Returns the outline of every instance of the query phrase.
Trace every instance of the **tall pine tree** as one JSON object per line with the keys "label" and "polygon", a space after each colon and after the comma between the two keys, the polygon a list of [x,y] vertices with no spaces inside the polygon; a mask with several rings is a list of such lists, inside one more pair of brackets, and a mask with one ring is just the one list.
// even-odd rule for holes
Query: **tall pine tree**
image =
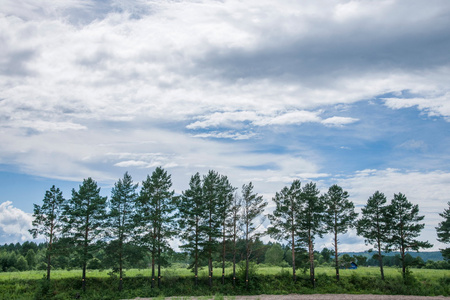
{"label": "tall pine tree", "polygon": [[420,223],[424,218],[424,216],[419,216],[419,207],[409,202],[404,194],[400,193],[395,195],[388,207],[388,214],[390,230],[390,236],[389,245],[391,249],[400,251],[401,257],[403,279],[406,275],[406,267],[405,255],[407,250],[411,250],[418,251],[422,248],[431,248],[432,244],[425,242],[416,240],[425,225],[424,223]]}
{"label": "tall pine tree", "polygon": [[384,274],[383,263],[382,250],[386,248],[389,236],[389,221],[387,215],[387,211],[386,198],[384,194],[378,191],[376,191],[367,201],[366,206],[361,211],[362,216],[357,222],[356,228],[357,230],[357,234],[363,236],[365,239],[366,244],[372,244],[378,252],[377,257],[379,262],[381,277],[384,281]]}
{"label": "tall pine tree", "polygon": [[323,233],[325,233],[325,229],[323,225],[323,213],[325,206],[323,200],[319,196],[320,192],[314,183],[310,182],[303,187],[300,199],[300,213],[302,216],[298,221],[298,227],[300,232],[299,239],[300,242],[307,246],[308,250],[310,277],[311,283],[314,289],[315,287],[315,277],[314,254],[314,241],[316,236],[322,237]]}
{"label": "tall pine tree", "polygon": [[65,200],[59,188],[57,188],[53,185],[50,190],[46,191],[42,206],[34,204],[34,211],[33,215],[34,219],[32,223],[33,229],[28,230],[34,239],[40,236],[44,236],[47,244],[46,254],[47,274],[47,280],[50,280],[51,272],[51,260],[54,253],[53,246],[60,234],[62,225],[61,220]]}
{"label": "tall pine tree", "polygon": [[212,262],[214,253],[217,245],[217,239],[221,236],[222,216],[220,215],[221,211],[219,209],[219,202],[221,182],[221,176],[217,172],[210,170],[207,175],[203,177],[203,183],[202,190],[203,200],[205,204],[205,208],[207,215],[207,217],[201,227],[205,230],[205,234],[207,238],[204,244],[204,248],[208,261],[208,271],[209,285],[212,286],[213,270],[213,266]]}
{"label": "tall pine tree", "polygon": [[226,252],[227,230],[227,222],[231,212],[232,212],[231,207],[233,200],[233,194],[236,189],[231,185],[227,177],[221,174],[218,189],[218,202],[217,204],[218,216],[221,222],[222,240],[222,284],[225,284],[225,268]]}
{"label": "tall pine tree", "polygon": [[358,214],[354,212],[354,204],[348,200],[349,194],[338,185],[334,185],[329,188],[327,193],[323,196],[326,207],[324,218],[327,230],[331,232],[334,236],[335,260],[336,277],[339,282],[339,271],[338,248],[338,234],[342,234],[346,233],[348,229],[354,227],[354,222]]}
{"label": "tall pine tree", "polygon": [[229,219],[228,227],[231,232],[230,237],[231,235],[232,249],[232,278],[233,286],[237,285],[236,284],[236,263],[237,245],[236,247],[240,226],[241,228],[241,218],[242,198],[236,193],[235,193],[232,200],[231,211],[231,216]]}
{"label": "tall pine tree", "polygon": [[198,172],[190,178],[189,189],[184,191],[178,208],[179,210],[179,223],[181,231],[180,237],[185,243],[179,247],[186,250],[193,258],[193,262],[191,266],[192,270],[194,273],[194,279],[195,285],[198,285],[198,271],[201,253],[203,248],[205,238],[205,232],[202,227],[202,226],[207,218],[205,202],[203,200],[203,194],[202,181],[199,173]]}
{"label": "tall pine tree", "polygon": [[[264,218],[262,214],[264,210],[268,203],[264,200],[262,196],[257,194],[253,192],[253,185],[251,182],[247,185],[243,184],[242,191],[242,205],[243,209],[242,216],[242,222],[244,237],[245,235],[246,250],[245,259],[246,257],[245,273],[246,287],[248,287],[249,279],[249,261],[252,250],[252,245],[262,233],[258,231],[259,227],[263,224]],[[261,216],[260,220],[256,219]]]}
{"label": "tall pine tree", "polygon": [[158,288],[161,284],[161,267],[165,262],[162,257],[162,251],[170,248],[168,241],[175,233],[175,211],[177,207],[176,199],[174,196],[174,191],[170,190],[172,186],[171,177],[163,168],[157,167],[150,178],[148,175],[147,178],[142,184],[139,202],[139,214],[141,221],[143,232],[142,236],[144,244],[150,248],[152,259],[152,287],[154,287],[155,275],[155,264],[157,264],[157,280]]}
{"label": "tall pine tree", "polygon": [[113,270],[117,270],[119,274],[119,291],[121,291],[123,287],[123,270],[124,264],[129,257],[130,252],[126,251],[127,244],[131,241],[133,231],[136,225],[135,221],[136,215],[136,203],[138,196],[136,192],[138,184],[134,184],[131,176],[126,172],[123,177],[116,182],[111,192],[111,198],[109,202],[109,212],[106,224],[108,237],[110,241],[106,251],[112,258],[113,264]]}
{"label": "tall pine tree", "polygon": [[295,248],[296,250],[296,238],[300,235],[299,228],[299,222],[303,217],[301,209],[300,200],[302,191],[301,188],[301,182],[298,180],[294,180],[290,187],[284,187],[281,191],[276,193],[274,198],[272,199],[275,203],[276,207],[272,214],[268,215],[268,217],[271,223],[271,227],[268,228],[268,232],[273,239],[288,241],[291,244],[293,281],[296,282]]}
{"label": "tall pine tree", "polygon": [[100,189],[95,181],[91,177],[84,179],[78,190],[72,189],[72,198],[67,203],[64,209],[64,234],[75,248],[79,258],[82,269],[82,290],[86,291],[86,270],[88,261],[94,252],[98,251],[98,247],[95,243],[104,237],[104,233],[106,210],[106,203],[107,197],[100,196]]}

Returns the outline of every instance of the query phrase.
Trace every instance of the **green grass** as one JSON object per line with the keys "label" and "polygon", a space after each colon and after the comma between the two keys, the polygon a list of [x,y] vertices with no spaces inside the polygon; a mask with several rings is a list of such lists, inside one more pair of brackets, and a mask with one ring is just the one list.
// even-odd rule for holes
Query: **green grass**
{"label": "green grass", "polygon": [[[402,279],[400,268],[385,268],[386,282],[381,281],[379,269],[363,267],[356,270],[340,270],[341,281],[337,282],[335,278],[335,270],[330,267],[320,267],[316,268],[317,287],[313,289],[309,280],[309,272],[303,273],[299,270],[297,283],[292,283],[291,268],[272,267],[261,265],[250,279],[248,290],[243,279],[237,278],[238,285],[234,288],[231,283],[231,268],[226,270],[226,285],[221,285],[221,269],[215,269],[213,288],[208,287],[207,271],[201,269],[198,288],[193,286],[193,274],[188,270],[179,266],[162,269],[162,287],[151,289],[150,284],[150,270],[127,269],[124,279],[124,290],[121,294],[117,292],[118,281],[117,277],[109,276],[110,270],[97,271],[90,270],[87,275],[87,291],[83,299],[132,299],[138,297],[154,297],[158,300],[162,300],[167,297],[172,300],[192,300],[191,296],[199,300],[234,300],[235,295],[279,294],[298,293],[302,294],[321,293],[350,293],[423,295],[428,296],[439,295],[450,296],[450,270],[440,270],[412,269],[406,281]],[[37,271],[0,273],[0,299],[73,299],[81,290],[81,270],[53,270],[51,284],[42,279],[46,271]]]}
{"label": "green grass", "polygon": [[[40,279],[46,275],[46,271],[27,271],[23,272],[0,272],[0,281]],[[450,278],[450,270],[418,269],[410,269],[416,277],[431,279],[438,279],[446,276]],[[354,274],[361,276],[376,277],[380,277],[380,270],[376,267],[361,267],[356,270],[340,270],[340,276],[345,278]],[[173,267],[171,268],[162,268],[162,277],[190,277],[194,274],[184,267]],[[277,275],[288,272],[291,274],[292,268],[261,265],[257,269],[257,274],[264,275]],[[81,270],[52,270],[51,276],[53,279],[81,278]],[[87,270],[87,278],[109,278],[111,270]],[[128,277],[150,276],[151,272],[149,269],[131,269],[125,271],[125,276]],[[317,267],[315,270],[316,275],[323,274],[330,276],[335,276],[335,269],[331,267]],[[386,267],[384,270],[385,276],[390,277],[401,276],[401,268]],[[199,271],[199,278],[207,278],[207,269],[204,268]],[[215,268],[213,276],[217,278],[221,277],[221,269]],[[232,275],[232,268],[225,268],[225,275]],[[297,270],[298,275],[302,274],[302,270]],[[309,274],[309,269],[305,274]]]}

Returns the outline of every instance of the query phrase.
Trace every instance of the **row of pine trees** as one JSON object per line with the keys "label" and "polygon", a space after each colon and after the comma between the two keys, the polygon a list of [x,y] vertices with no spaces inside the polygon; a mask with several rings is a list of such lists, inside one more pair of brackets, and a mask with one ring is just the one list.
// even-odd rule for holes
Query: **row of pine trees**
{"label": "row of pine trees", "polygon": [[191,256],[195,284],[198,284],[198,271],[202,260],[208,260],[208,283],[212,286],[213,268],[213,257],[221,256],[222,265],[222,282],[225,282],[226,253],[232,253],[233,284],[236,284],[236,242],[240,239],[245,240],[245,279],[248,286],[250,257],[253,243],[264,233],[278,240],[291,243],[293,280],[296,280],[295,253],[306,248],[309,254],[311,284],[315,286],[314,263],[314,239],[328,233],[333,235],[336,272],[336,277],[339,281],[338,236],[355,227],[358,233],[379,252],[381,277],[384,279],[381,251],[399,250],[403,261],[407,250],[415,250],[432,247],[429,243],[416,240],[424,226],[417,206],[409,202],[404,194],[395,194],[389,205],[384,194],[377,192],[369,198],[359,220],[347,192],[337,185],[332,186],[322,195],[313,182],[303,185],[297,180],[277,193],[273,199],[276,205],[275,210],[267,216],[270,222],[267,230],[262,226],[265,218],[264,212],[268,202],[254,191],[253,183],[244,184],[239,192],[231,184],[226,176],[211,171],[202,176],[198,173],[190,177],[189,188],[177,196],[172,188],[171,175],[159,167],[141,183],[140,191],[127,172],[115,183],[109,199],[100,195],[100,188],[92,178],[85,179],[78,189],[73,189],[71,198],[65,200],[60,189],[53,186],[45,195],[42,205],[34,205],[33,237],[44,236],[47,242],[47,279],[50,281],[52,258],[65,249],[71,249],[77,254],[82,270],[82,289],[86,290],[86,270],[88,261],[101,245],[105,244],[119,275],[119,290],[123,289],[123,274],[125,263],[133,258],[134,252],[129,250],[138,247],[148,252],[151,257],[151,287],[161,286],[161,267],[164,263],[164,253],[170,249],[169,243],[173,238],[181,241],[180,248]]}

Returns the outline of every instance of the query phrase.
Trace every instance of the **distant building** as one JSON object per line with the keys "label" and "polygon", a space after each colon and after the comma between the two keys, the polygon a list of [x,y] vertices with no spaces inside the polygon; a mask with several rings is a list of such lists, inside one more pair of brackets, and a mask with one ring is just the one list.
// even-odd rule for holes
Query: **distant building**
{"label": "distant building", "polygon": [[357,269],[358,267],[358,266],[355,262],[351,262],[350,265],[349,269]]}

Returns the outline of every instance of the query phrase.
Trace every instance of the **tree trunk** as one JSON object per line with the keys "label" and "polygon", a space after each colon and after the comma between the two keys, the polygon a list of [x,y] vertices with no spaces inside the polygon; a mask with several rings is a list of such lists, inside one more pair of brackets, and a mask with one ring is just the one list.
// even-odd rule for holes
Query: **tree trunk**
{"label": "tree trunk", "polygon": [[197,216],[196,220],[195,243],[195,256],[194,267],[195,283],[196,287],[198,284],[198,247],[198,225],[199,221]]}
{"label": "tree trunk", "polygon": [[383,259],[381,253],[381,248],[380,241],[378,238],[378,257],[380,269],[381,274],[381,278],[384,282],[385,279],[384,276],[383,263]]}
{"label": "tree trunk", "polygon": [[295,257],[295,238],[294,229],[292,229],[292,233],[291,235],[292,239],[291,244],[292,242],[292,251],[291,249],[292,255],[292,263],[293,277],[293,281],[296,282],[296,274]]}
{"label": "tree trunk", "polygon": [[[47,280],[50,281],[51,265],[51,258],[53,242],[54,231],[55,221],[52,217],[50,232],[50,236],[49,245],[47,251],[48,251],[47,256]],[[55,202],[52,202],[52,215],[54,215],[55,207]]]}
{"label": "tree trunk", "polygon": [[123,285],[123,258],[122,249],[123,245],[121,240],[119,243],[120,250],[119,251],[119,291],[122,291]]}
{"label": "tree trunk", "polygon": [[209,249],[209,260],[208,264],[209,268],[209,284],[211,288],[212,286],[213,269],[212,262],[212,249]]}
{"label": "tree trunk", "polygon": [[293,200],[291,197],[291,222],[292,220],[291,226],[292,230],[291,233],[292,255],[292,261],[293,277],[293,281],[296,282],[296,277],[295,258],[295,232],[294,227],[295,223],[294,216],[294,207]]}
{"label": "tree trunk", "polygon": [[160,288],[161,284],[161,248],[159,244],[158,247],[158,275],[157,273],[158,277],[158,288]]}
{"label": "tree trunk", "polygon": [[379,219],[380,217],[378,213],[377,214],[377,241],[378,253],[379,267],[380,265],[381,278],[383,281],[385,280],[384,275],[383,263],[383,259],[381,253],[381,237]]}
{"label": "tree trunk", "polygon": [[315,288],[315,275],[314,256],[314,252],[312,240],[311,235],[310,229],[308,233],[309,247],[309,252],[310,270],[310,277],[311,283],[313,288]]}
{"label": "tree trunk", "polygon": [[403,223],[400,224],[401,240],[401,251],[402,269],[402,275],[404,281],[406,277],[406,273],[405,256],[405,251],[404,238],[403,227]]}
{"label": "tree trunk", "polygon": [[212,213],[211,209],[213,208],[210,208],[209,215],[209,228],[210,232],[209,233],[209,237],[208,242],[209,240],[209,244],[208,255],[209,253],[208,262],[209,280],[209,284],[211,288],[212,286],[213,267],[212,264],[212,225]]}
{"label": "tree trunk", "polygon": [[155,254],[154,245],[152,248],[152,269],[151,282],[151,286],[152,290],[154,288],[155,274]]}
{"label": "tree trunk", "polygon": [[222,284],[225,284],[225,257],[226,253],[225,238],[225,222],[223,222],[223,253],[222,270]]}
{"label": "tree trunk", "polygon": [[51,265],[51,260],[52,242],[53,237],[52,230],[53,232],[53,227],[52,225],[51,231],[49,245],[47,251],[48,251],[47,256],[47,280],[50,281]]}
{"label": "tree trunk", "polygon": [[335,255],[335,262],[336,278],[338,282],[340,280],[339,273],[339,269],[338,252],[338,248],[337,243],[338,245],[337,234],[337,230],[335,227],[334,237]]}
{"label": "tree trunk", "polygon": [[161,282],[161,232],[162,224],[161,217],[162,219],[161,212],[161,201],[159,198],[157,205],[157,214],[159,218],[157,224],[157,245],[158,249],[157,260],[158,265],[157,284],[158,288],[160,288]]}
{"label": "tree trunk", "polygon": [[249,247],[248,226],[248,222],[246,222],[246,269],[245,274],[246,284],[246,288],[248,288],[249,276]]}
{"label": "tree trunk", "polygon": [[233,231],[233,287],[235,287],[236,283],[236,268],[235,270],[236,264],[236,216],[234,216]]}
{"label": "tree trunk", "polygon": [[403,241],[402,243],[401,250],[402,269],[402,276],[405,281],[406,276],[406,272],[405,257],[405,250],[403,245]]}
{"label": "tree trunk", "polygon": [[86,270],[87,262],[88,250],[88,246],[89,222],[89,215],[86,216],[85,231],[84,242],[83,257],[83,261],[82,280],[82,289],[84,293],[86,289]]}
{"label": "tree trunk", "polygon": [[86,262],[83,263],[82,274],[82,289],[84,293],[86,290]]}

